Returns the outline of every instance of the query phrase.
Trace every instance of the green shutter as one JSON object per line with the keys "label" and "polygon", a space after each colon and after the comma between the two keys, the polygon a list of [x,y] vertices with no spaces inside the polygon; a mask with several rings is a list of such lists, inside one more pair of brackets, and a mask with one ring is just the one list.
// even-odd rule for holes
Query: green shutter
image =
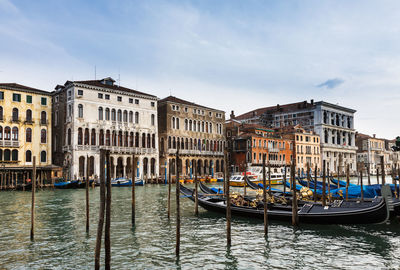
{"label": "green shutter", "polygon": [[31,104],[32,102],[32,96],[28,95],[26,97],[26,102]]}
{"label": "green shutter", "polygon": [[41,105],[47,105],[47,98],[42,97],[41,100]]}

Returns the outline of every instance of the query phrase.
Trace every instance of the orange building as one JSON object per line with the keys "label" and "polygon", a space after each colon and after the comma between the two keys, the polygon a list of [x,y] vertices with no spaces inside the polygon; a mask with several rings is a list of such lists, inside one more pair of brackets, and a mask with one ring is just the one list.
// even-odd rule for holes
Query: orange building
{"label": "orange building", "polygon": [[240,172],[245,170],[246,163],[248,167],[253,166],[262,166],[262,155],[266,153],[266,163],[271,165],[274,170],[290,164],[294,156],[293,151],[294,142],[290,139],[284,138],[272,130],[267,129],[261,126],[253,124],[242,124],[231,122],[226,125],[228,145],[229,151],[231,155],[230,160],[234,167],[234,172]]}

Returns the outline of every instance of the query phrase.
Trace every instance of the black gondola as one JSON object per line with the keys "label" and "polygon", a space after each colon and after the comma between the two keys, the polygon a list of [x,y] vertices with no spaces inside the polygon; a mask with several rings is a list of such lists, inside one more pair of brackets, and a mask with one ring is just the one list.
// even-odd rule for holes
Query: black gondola
{"label": "black gondola", "polygon": [[[323,206],[319,204],[306,204],[300,207],[298,213],[300,223],[327,224],[362,224],[381,223],[386,221],[389,217],[389,210],[386,203],[386,199],[382,197],[377,197],[369,202],[356,202],[336,201],[329,206]],[[222,213],[226,213],[226,202],[224,198],[219,198],[215,196],[211,197],[199,195],[198,199],[199,205],[207,210]],[[268,204],[268,218],[274,220],[291,221],[292,217],[292,211],[291,206],[272,204]],[[231,205],[231,211],[232,215],[263,219],[263,204],[259,204],[258,208]],[[180,185],[180,191],[194,201],[193,190]]]}

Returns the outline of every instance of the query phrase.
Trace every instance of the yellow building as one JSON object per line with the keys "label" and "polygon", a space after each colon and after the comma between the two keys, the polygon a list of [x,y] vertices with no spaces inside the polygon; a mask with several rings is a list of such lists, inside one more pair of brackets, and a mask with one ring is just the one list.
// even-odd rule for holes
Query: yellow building
{"label": "yellow building", "polygon": [[44,91],[13,83],[0,83],[0,170],[1,176],[5,175],[5,179],[1,179],[3,184],[13,185],[17,182],[22,183],[23,179],[31,178],[31,174],[33,165],[33,157],[36,157],[37,174],[38,178],[49,179],[54,176],[51,172],[53,168],[52,164],[51,149],[51,116],[52,100],[49,92]]}

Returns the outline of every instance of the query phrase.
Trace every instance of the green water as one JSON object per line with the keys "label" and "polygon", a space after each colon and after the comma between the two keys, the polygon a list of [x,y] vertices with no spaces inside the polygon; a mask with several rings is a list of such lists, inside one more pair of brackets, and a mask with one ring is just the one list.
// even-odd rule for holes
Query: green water
{"label": "green water", "polygon": [[[396,219],[387,224],[360,226],[335,226],[309,225],[302,224],[296,230],[289,224],[271,221],[268,239],[263,238],[263,221],[251,221],[243,219],[234,219],[232,223],[232,248],[226,249],[225,227],[225,219],[222,215],[210,213],[200,208],[199,218],[194,216],[194,204],[186,198],[181,198],[181,256],[177,260],[175,256],[175,203],[171,204],[173,211],[169,221],[166,214],[167,196],[167,187],[162,185],[151,185],[137,188],[137,223],[135,229],[131,228],[130,204],[131,188],[112,188],[112,225],[111,229],[112,253],[112,269],[265,269],[400,269],[400,224]],[[0,192],[0,269],[94,269],[94,250],[98,215],[99,189],[90,190],[91,223],[89,236],[85,231],[85,190],[45,190],[37,192],[35,242],[30,241],[30,212],[31,192]]]}

